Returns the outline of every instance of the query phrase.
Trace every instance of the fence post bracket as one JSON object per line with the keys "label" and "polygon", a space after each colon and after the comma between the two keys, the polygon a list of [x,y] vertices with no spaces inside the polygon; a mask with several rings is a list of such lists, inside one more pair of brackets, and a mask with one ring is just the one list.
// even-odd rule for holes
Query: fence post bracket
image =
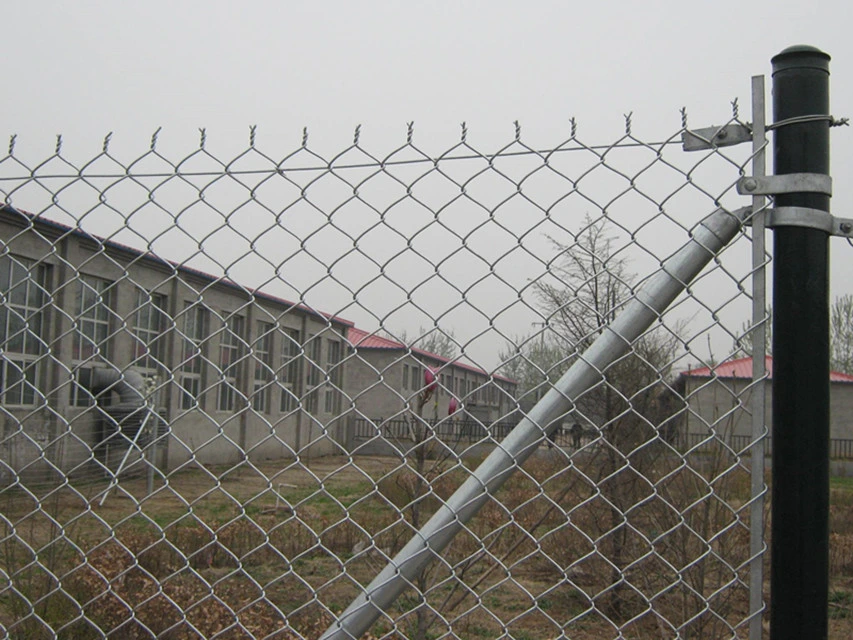
{"label": "fence post bracket", "polygon": [[682,132],[682,147],[684,151],[698,151],[730,146],[752,141],[752,132],[749,126],[738,123],[731,123],[723,126],[715,126]]}
{"label": "fence post bracket", "polygon": [[746,177],[739,179],[736,186],[738,194],[755,196],[762,195],[775,195],[793,193],[816,193],[832,196],[832,178],[827,175],[812,173],[792,173],[792,174]]}
{"label": "fence post bracket", "polygon": [[[804,207],[789,206],[771,208],[764,210],[765,216],[765,227],[769,229],[781,227],[798,227],[815,229],[823,231],[831,235],[846,238],[853,238],[853,218],[840,218],[821,210]],[[742,219],[743,225],[752,226],[752,212],[748,211]]]}

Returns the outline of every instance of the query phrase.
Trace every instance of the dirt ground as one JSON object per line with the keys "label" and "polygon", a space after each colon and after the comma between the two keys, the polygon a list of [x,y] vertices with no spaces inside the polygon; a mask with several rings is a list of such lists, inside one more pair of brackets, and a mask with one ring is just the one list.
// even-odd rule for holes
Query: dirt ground
{"label": "dirt ground", "polygon": [[[0,595],[0,622],[11,638],[166,638],[316,638],[414,533],[413,520],[422,520],[468,476],[464,468],[450,465],[430,467],[422,483],[399,459],[379,457],[330,457],[303,461],[182,470],[156,482],[149,496],[145,477],[129,479],[110,489],[103,483],[1,492],[4,537],[0,549],[0,566],[14,586]],[[423,577],[424,600],[408,591],[370,632],[376,637],[545,638],[601,638],[748,637],[748,575],[728,567],[739,564],[748,529],[731,514],[743,500],[743,478],[730,473],[727,502],[694,499],[660,480],[657,493],[644,491],[642,483],[608,490],[617,497],[629,491],[637,506],[615,526],[602,484],[589,483],[587,474],[544,450],[504,486]],[[830,627],[832,638],[853,638],[853,485],[833,485]],[[665,508],[682,498],[681,520],[706,507],[686,530]],[[713,543],[709,546],[693,533],[702,527]]]}

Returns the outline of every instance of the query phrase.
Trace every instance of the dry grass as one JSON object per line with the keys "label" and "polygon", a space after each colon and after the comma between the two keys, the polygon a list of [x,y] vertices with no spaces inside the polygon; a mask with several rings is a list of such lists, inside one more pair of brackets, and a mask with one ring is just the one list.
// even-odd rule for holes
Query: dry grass
{"label": "dry grass", "polygon": [[[189,469],[173,475],[146,498],[144,480],[129,480],[99,505],[105,485],[47,488],[31,493],[10,489],[2,491],[0,566],[9,578],[0,592],[0,621],[12,638],[166,638],[316,638],[411,535],[412,472],[389,458],[359,458],[356,466],[341,458],[314,459],[309,469],[299,464],[232,469]],[[418,607],[429,606],[441,615],[429,615],[428,637],[441,637],[450,631],[464,638],[551,638],[563,634],[576,638],[671,638],[680,630],[682,637],[731,637],[730,626],[738,626],[735,637],[746,637],[748,524],[748,472],[739,466],[720,476],[695,461],[685,468],[661,457],[644,477],[627,464],[611,478],[597,478],[595,457],[576,456],[570,466],[562,456],[542,451],[511,479],[431,568],[424,600],[407,593],[393,608],[396,627],[380,621],[371,633],[411,637]],[[832,600],[830,612],[833,637],[853,637],[853,486],[841,485],[832,489]],[[429,514],[467,477],[466,468],[458,466],[434,473],[421,507]],[[621,499],[633,506],[613,510]]]}

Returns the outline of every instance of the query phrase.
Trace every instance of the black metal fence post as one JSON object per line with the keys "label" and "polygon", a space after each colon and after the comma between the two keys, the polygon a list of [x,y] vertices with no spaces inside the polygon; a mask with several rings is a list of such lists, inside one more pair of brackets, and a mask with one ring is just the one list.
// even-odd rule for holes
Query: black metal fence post
{"label": "black metal fence post", "polygon": [[[829,339],[828,232],[807,226],[776,226],[774,230],[773,291],[773,392],[771,572],[770,633],[772,640],[826,638],[828,595],[829,433]],[[775,174],[810,173],[829,174],[829,56],[813,47],[797,46],[786,49],[773,58],[773,107],[775,124],[774,156]],[[775,207],[796,207],[829,212],[829,196],[817,193],[791,193],[775,196]],[[804,225],[809,212],[802,211]]]}

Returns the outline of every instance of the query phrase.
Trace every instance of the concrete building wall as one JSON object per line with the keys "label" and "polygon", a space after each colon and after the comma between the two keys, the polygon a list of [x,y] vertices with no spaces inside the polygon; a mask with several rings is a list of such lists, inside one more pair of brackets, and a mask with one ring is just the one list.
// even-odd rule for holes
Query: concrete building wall
{"label": "concrete building wall", "polygon": [[[93,464],[105,413],[98,406],[82,406],[74,400],[76,381],[82,369],[100,368],[138,372],[156,378],[156,402],[171,430],[158,449],[158,465],[171,469],[191,461],[206,464],[234,463],[245,458],[265,460],[300,454],[319,455],[342,451],[335,438],[343,438],[345,403],[339,388],[343,386],[346,364],[329,362],[344,359],[347,324],[240,288],[109,243],[103,243],[55,225],[28,222],[5,209],[0,214],[1,259],[27,263],[33,277],[45,265],[44,308],[39,336],[45,344],[29,368],[37,373],[38,398],[24,406],[5,405],[0,413],[0,476],[22,472],[38,474],[81,472]],[[79,333],[80,278],[96,278],[109,283],[109,338],[82,361],[75,360],[75,336]],[[200,347],[199,394],[188,407],[182,382],[185,371],[184,335],[187,304],[200,306],[209,321]],[[159,362],[151,363],[134,329],[141,294],[144,302],[149,294],[161,295],[164,312],[158,338]],[[232,367],[220,362],[220,350],[231,318],[241,318],[242,327]],[[217,396],[226,381],[234,393],[232,406],[224,409]],[[284,351],[297,352],[297,380],[284,380],[293,370],[284,363],[290,358]],[[291,332],[297,332],[298,346],[285,350]],[[294,391],[288,406],[281,404],[285,388]],[[255,369],[265,350],[268,367]]]}
{"label": "concrete building wall", "polygon": [[456,419],[473,418],[487,425],[500,420],[514,411],[515,385],[509,382],[497,383],[491,380],[486,372],[475,372],[468,368],[395,349],[353,348],[347,364],[347,393],[353,400],[359,415],[373,420],[400,417],[416,408],[419,395],[424,386],[424,369],[431,366],[437,370],[438,384],[436,390],[423,409],[422,416],[428,419],[441,419],[447,417],[451,398],[455,398],[459,407]]}
{"label": "concrete building wall", "polygon": [[[686,433],[703,437],[713,432],[721,436],[726,435],[751,436],[751,415],[752,391],[746,389],[749,381],[733,379],[690,379],[686,381],[685,392],[689,408],[686,414]],[[766,402],[766,413],[769,417],[771,402],[769,393]]]}
{"label": "concrete building wall", "polygon": [[402,414],[406,411],[408,394],[403,394],[401,385],[403,364],[403,355],[399,352],[388,350],[376,350],[360,349],[354,350],[350,347],[350,354],[347,364],[347,373],[346,392],[360,415],[371,419],[380,418],[391,418]]}
{"label": "concrete building wall", "polygon": [[832,383],[830,389],[830,413],[831,437],[838,439],[853,439],[853,384],[845,383]]}
{"label": "concrete building wall", "polygon": [[[690,409],[685,416],[685,431],[688,436],[704,437],[713,432],[722,437],[736,436],[751,437],[752,429],[751,419],[752,396],[751,381],[742,379],[685,378],[685,394]],[[853,383],[832,382],[830,386],[830,438],[835,439],[853,439]],[[768,428],[772,428],[772,384],[768,383],[765,404],[765,412]],[[809,425],[802,425],[806,430]]]}

